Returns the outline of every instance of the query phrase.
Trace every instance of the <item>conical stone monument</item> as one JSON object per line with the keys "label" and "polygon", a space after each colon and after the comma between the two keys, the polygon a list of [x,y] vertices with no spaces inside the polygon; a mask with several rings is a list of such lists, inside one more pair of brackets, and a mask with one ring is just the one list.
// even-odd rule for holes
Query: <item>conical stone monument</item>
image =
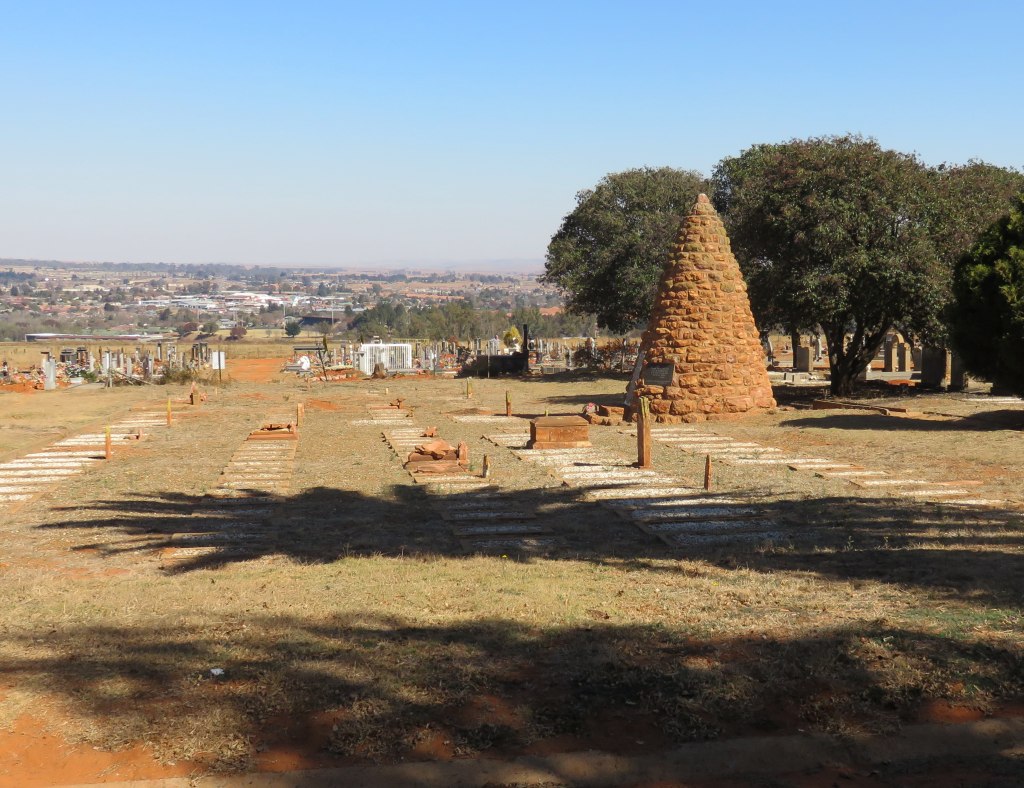
{"label": "conical stone monument", "polygon": [[776,407],[765,365],[765,356],[751,311],[744,281],[723,224],[706,195],[701,194],[683,223],[661,279],[650,320],[641,344],[644,363],[636,395],[649,397],[651,414],[661,423],[691,422],[727,418],[751,411]]}

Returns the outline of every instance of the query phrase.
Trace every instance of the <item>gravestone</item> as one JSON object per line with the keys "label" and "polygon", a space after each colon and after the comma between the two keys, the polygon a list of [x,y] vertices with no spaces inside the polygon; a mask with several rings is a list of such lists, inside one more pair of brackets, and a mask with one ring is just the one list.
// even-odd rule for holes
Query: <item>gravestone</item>
{"label": "gravestone", "polygon": [[[649,322],[642,339],[640,355],[643,360],[642,383],[631,392],[630,405],[634,404],[637,396],[650,398],[651,415],[659,423],[689,422],[720,418],[749,411],[774,408],[775,403],[764,362],[764,353],[750,307],[745,284],[722,223],[707,197],[701,194],[681,226],[663,272]],[[646,370],[652,370],[659,383],[652,383]]]}
{"label": "gravestone", "polygon": [[892,337],[887,337],[884,342],[883,357],[883,371],[888,372],[896,372],[898,367],[897,360],[897,341]]}
{"label": "gravestone", "polygon": [[530,449],[548,449],[587,448],[592,445],[589,440],[588,422],[580,416],[546,416],[532,419],[530,430],[530,439],[526,447]]}
{"label": "gravestone", "polygon": [[910,343],[898,343],[897,350],[897,368],[899,372],[910,372],[914,369],[912,354]]}
{"label": "gravestone", "polygon": [[810,346],[799,345],[794,350],[794,368],[796,372],[809,373],[813,371],[813,350]]}

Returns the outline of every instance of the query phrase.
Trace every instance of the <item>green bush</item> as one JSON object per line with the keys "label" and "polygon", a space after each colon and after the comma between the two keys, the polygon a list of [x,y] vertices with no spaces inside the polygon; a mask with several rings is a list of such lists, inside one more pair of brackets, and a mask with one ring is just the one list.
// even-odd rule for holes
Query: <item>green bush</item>
{"label": "green bush", "polygon": [[950,312],[950,328],[953,345],[963,358],[969,372],[1017,394],[1024,394],[1024,195],[1017,198],[1011,212],[987,229],[972,248],[958,263],[955,269],[953,286],[955,299]]}

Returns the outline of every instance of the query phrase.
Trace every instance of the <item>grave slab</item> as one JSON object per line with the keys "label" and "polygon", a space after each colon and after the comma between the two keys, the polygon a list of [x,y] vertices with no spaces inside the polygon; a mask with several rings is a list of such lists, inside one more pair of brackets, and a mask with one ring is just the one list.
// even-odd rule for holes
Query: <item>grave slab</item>
{"label": "grave slab", "polygon": [[548,529],[538,525],[510,523],[506,524],[461,525],[457,526],[453,529],[456,537],[491,536],[541,534],[548,533]]}

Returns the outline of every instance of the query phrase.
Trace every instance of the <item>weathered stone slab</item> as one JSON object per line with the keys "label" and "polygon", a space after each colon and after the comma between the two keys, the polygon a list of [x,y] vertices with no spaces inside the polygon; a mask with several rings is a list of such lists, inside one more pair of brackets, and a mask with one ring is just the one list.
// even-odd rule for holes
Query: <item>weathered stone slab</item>
{"label": "weathered stone slab", "polygon": [[206,497],[210,500],[201,506],[211,509],[225,506],[232,507],[250,507],[256,504],[273,504],[279,499],[269,495],[251,495],[241,494],[236,490],[218,489],[207,492]]}
{"label": "weathered stone slab", "polygon": [[716,519],[725,519],[730,520],[742,517],[754,517],[764,512],[757,507],[743,506],[693,506],[674,508],[664,507],[629,510],[629,516],[639,522],[674,521],[682,522],[691,520],[710,521]]}
{"label": "weathered stone slab", "polygon": [[755,533],[747,532],[742,532],[723,534],[698,534],[675,532],[660,535],[661,539],[671,547],[712,547],[737,542],[762,541],[782,539],[786,537],[783,533],[776,532]]}
{"label": "weathered stone slab", "polygon": [[671,497],[649,498],[643,496],[614,500],[609,503],[617,508],[621,507],[645,509],[655,507],[671,508],[707,506],[712,505],[724,505],[731,506],[747,504],[745,499],[726,496],[709,496],[701,494],[701,491],[690,491],[688,495]]}
{"label": "weathered stone slab", "polygon": [[577,447],[573,448],[541,449],[518,449],[512,451],[516,456],[532,460],[543,458],[560,457],[593,456],[597,456],[601,453],[591,447]]}
{"label": "weathered stone slab", "polygon": [[543,467],[563,467],[574,463],[583,464],[594,464],[602,462],[605,458],[601,455],[595,454],[593,455],[580,455],[573,457],[563,456],[548,458],[520,458],[535,465]]}
{"label": "weathered stone slab", "polygon": [[28,494],[0,494],[0,502],[16,502],[29,500],[35,496]]}
{"label": "weathered stone slab", "polygon": [[217,520],[219,526],[220,520],[217,518],[225,518],[229,519],[242,517],[247,518],[246,522],[268,518],[274,511],[268,507],[258,507],[246,508],[242,506],[222,507],[218,505],[202,511],[195,511],[189,516],[209,520]]}
{"label": "weathered stone slab", "polygon": [[26,469],[0,470],[0,479],[14,479],[19,478],[34,479],[44,479],[56,481],[81,473],[82,469],[78,468],[60,469],[55,470],[27,468]]}
{"label": "weathered stone slab", "polygon": [[530,439],[528,443],[528,449],[554,449],[587,447],[591,446],[589,439],[589,423],[580,416],[548,416],[534,419],[530,422]]}
{"label": "weathered stone slab", "polygon": [[449,415],[453,420],[460,423],[490,423],[507,424],[520,423],[525,420],[521,417],[500,415]]}
{"label": "weathered stone slab", "polygon": [[1005,507],[1010,506],[1009,501],[998,499],[979,498],[971,499],[957,498],[946,502],[944,502],[952,505],[963,506],[976,506],[999,507]]}
{"label": "weathered stone slab", "polygon": [[449,501],[457,500],[462,501],[483,494],[496,494],[500,491],[498,487],[481,479],[478,484],[474,485],[465,484],[461,485],[454,485],[430,483],[425,484],[424,488],[432,497],[436,498],[439,505],[448,505]]}
{"label": "weathered stone slab", "polygon": [[526,433],[518,433],[514,434],[508,433],[499,433],[490,435],[484,436],[487,440],[497,444],[514,443],[521,441],[524,443],[529,440],[529,435]]}
{"label": "weathered stone slab", "polygon": [[851,482],[860,487],[878,487],[901,486],[928,485],[935,483],[923,480],[903,479],[858,479]]}
{"label": "weathered stone slab", "polygon": [[454,527],[454,532],[457,537],[471,537],[519,535],[539,534],[548,533],[547,529],[542,526],[534,524],[504,523],[495,524],[461,525]]}
{"label": "weathered stone slab", "polygon": [[694,445],[699,446],[713,444],[726,444],[736,442],[732,437],[704,435],[666,437],[660,434],[653,436],[661,442],[673,445]]}
{"label": "weathered stone slab", "polygon": [[268,537],[267,533],[237,531],[223,533],[183,534],[174,534],[171,539],[177,549],[177,544],[192,545],[215,545],[225,543],[247,543],[265,541]]}
{"label": "weathered stone slab", "polygon": [[451,521],[496,520],[516,520],[531,519],[535,515],[520,511],[481,508],[476,510],[471,509],[449,510],[442,509],[440,513],[443,519]]}
{"label": "weathered stone slab", "polygon": [[98,459],[97,452],[85,450],[83,451],[50,451],[32,453],[25,455],[24,459],[45,458],[70,457],[86,457]]}
{"label": "weathered stone slab", "polygon": [[556,538],[532,537],[511,538],[507,537],[494,537],[496,538],[463,540],[463,545],[467,550],[492,552],[496,551],[509,552],[515,552],[519,551],[528,552],[536,551],[553,547],[557,544]]}
{"label": "weathered stone slab", "polygon": [[960,496],[969,495],[971,492],[965,489],[945,488],[934,488],[930,489],[898,490],[891,493],[900,497],[924,498],[931,497],[936,498],[950,496]]}
{"label": "weathered stone slab", "polygon": [[262,503],[277,502],[277,497],[261,493],[257,491],[252,491],[238,490],[226,488],[217,488],[206,493],[206,497],[224,502],[231,500],[248,503]]}
{"label": "weathered stone slab", "polygon": [[884,471],[862,470],[829,470],[816,473],[816,475],[822,478],[832,478],[851,479],[863,477],[870,477],[885,476],[888,474]]}
{"label": "weathered stone slab", "polygon": [[670,521],[649,524],[644,529],[650,532],[660,534],[733,531],[758,529],[755,535],[762,535],[765,528],[775,528],[776,524],[769,520],[733,519],[716,520]]}
{"label": "weathered stone slab", "polygon": [[676,496],[697,493],[699,488],[683,487],[660,487],[640,485],[608,489],[594,489],[586,492],[586,498],[594,500],[601,500],[616,501],[624,499],[646,500],[650,501],[662,499],[670,499]]}
{"label": "weathered stone slab", "polygon": [[0,486],[0,494],[23,493],[37,493],[46,490],[49,485],[42,483],[34,483],[36,484],[16,485],[4,485]]}

